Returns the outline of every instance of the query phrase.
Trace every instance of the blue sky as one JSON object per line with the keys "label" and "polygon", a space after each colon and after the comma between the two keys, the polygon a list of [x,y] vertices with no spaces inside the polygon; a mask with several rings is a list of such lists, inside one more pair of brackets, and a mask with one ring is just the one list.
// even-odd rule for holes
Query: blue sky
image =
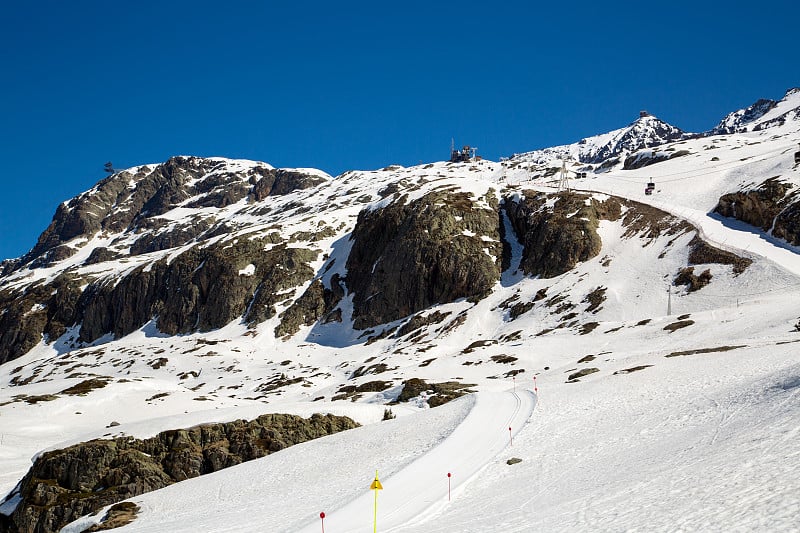
{"label": "blue sky", "polygon": [[450,141],[477,146],[481,155],[493,160],[518,152],[570,142],[627,125],[644,109],[687,131],[702,131],[713,127],[725,114],[762,98],[780,99],[787,88],[800,85],[796,23],[800,9],[794,0],[754,4],[742,2],[515,2],[285,2],[56,1],[6,3],[0,17],[0,106],[0,259],[19,256],[29,250],[50,221],[57,204],[87,189],[103,177],[102,164],[111,159],[118,168],[160,161],[179,154],[249,158],[279,166],[316,167],[335,175],[349,169],[371,169],[393,164],[410,165],[447,158]]}

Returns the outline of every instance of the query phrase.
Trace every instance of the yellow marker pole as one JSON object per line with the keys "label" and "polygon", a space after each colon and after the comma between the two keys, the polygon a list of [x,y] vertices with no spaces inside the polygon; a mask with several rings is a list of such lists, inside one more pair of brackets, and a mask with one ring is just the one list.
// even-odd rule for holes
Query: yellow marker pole
{"label": "yellow marker pole", "polygon": [[376,470],[375,478],[370,487],[371,490],[374,490],[374,502],[373,533],[377,533],[377,509],[378,495],[378,491],[383,489],[378,477],[378,471]]}

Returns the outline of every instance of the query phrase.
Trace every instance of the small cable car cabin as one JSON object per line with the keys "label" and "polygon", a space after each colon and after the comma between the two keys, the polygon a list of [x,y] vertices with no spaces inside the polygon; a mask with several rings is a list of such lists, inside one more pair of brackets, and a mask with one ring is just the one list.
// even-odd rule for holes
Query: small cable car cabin
{"label": "small cable car cabin", "polygon": [[652,180],[648,182],[644,192],[645,192],[646,195],[652,195],[655,189],[655,184]]}

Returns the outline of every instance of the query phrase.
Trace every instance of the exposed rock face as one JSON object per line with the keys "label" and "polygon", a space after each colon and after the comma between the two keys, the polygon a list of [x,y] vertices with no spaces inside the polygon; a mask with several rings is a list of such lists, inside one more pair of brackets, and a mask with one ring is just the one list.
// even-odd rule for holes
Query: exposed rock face
{"label": "exposed rock face", "polygon": [[688,292],[693,292],[701,289],[710,283],[712,278],[712,275],[709,269],[704,270],[700,275],[694,275],[694,267],[687,267],[682,269],[675,278],[673,282],[674,285],[685,285]]}
{"label": "exposed rock face", "polygon": [[665,161],[678,157],[686,156],[691,153],[687,150],[670,151],[648,150],[644,150],[629,156],[625,159],[623,166],[623,170],[631,170],[641,168]]}
{"label": "exposed rock face", "polygon": [[788,120],[795,120],[800,117],[800,108],[798,104],[797,94],[800,93],[800,88],[789,88],[781,101],[766,99],[760,99],[747,108],[739,110],[729,114],[713,129],[705,135],[714,135],[753,131],[759,131],[776,126],[782,125]]}
{"label": "exposed rock face", "polygon": [[435,191],[409,203],[399,200],[379,209],[361,211],[352,235],[353,245],[347,263],[347,287],[354,295],[354,326],[363,329],[402,318],[435,304],[452,302],[460,298],[483,298],[499,278],[503,251],[500,233],[500,219],[497,201],[491,198],[481,207],[464,192]]}
{"label": "exposed rock face", "polygon": [[289,446],[359,426],[347,417],[317,414],[306,420],[294,415],[268,414],[253,420],[203,425],[188,429],[167,431],[145,440],[124,437],[111,440],[96,440],[41,454],[16,490],[23,499],[13,513],[0,526],[9,533],[45,533],[57,531],[67,523],[110,504],[190,478],[213,472],[278,451]]}
{"label": "exposed rock face", "polygon": [[[314,186],[325,180],[321,177],[290,170],[284,170],[258,165],[236,172],[229,170],[224,160],[194,157],[173,157],[165,163],[154,167],[138,167],[135,173],[124,171],[105,178],[90,190],[59,206],[49,227],[43,232],[34,248],[15,266],[45,266],[73,255],[77,249],[64,244],[79,236],[90,237],[101,231],[116,233],[152,228],[153,218],[163,214],[189,199],[194,199],[184,206],[190,208],[212,207],[223,208],[247,197],[253,201],[259,201],[270,195],[279,195]],[[154,243],[152,237],[136,245],[133,254],[168,248],[178,243],[183,244],[206,228],[193,226],[180,228],[174,236],[161,236],[159,241]]]}
{"label": "exposed rock face", "polygon": [[778,102],[770,99],[760,99],[752,105],[746,108],[729,114],[713,129],[708,134],[712,135],[727,134],[739,132],[748,130],[748,125],[757,120],[776,107]]}
{"label": "exposed rock face", "polygon": [[411,378],[403,382],[403,388],[397,400],[399,402],[406,402],[427,392],[428,394],[424,401],[432,407],[437,407],[473,391],[468,388],[476,385],[473,384],[464,384],[454,381],[438,383],[429,383],[419,378]]}
{"label": "exposed rock face", "polygon": [[590,259],[599,253],[601,246],[601,241],[596,229],[600,219],[616,220],[620,216],[621,206],[618,200],[612,198],[602,203],[586,195],[578,194],[567,194],[551,195],[525,190],[525,197],[519,201],[508,200],[503,204],[517,236],[524,247],[521,267],[526,274],[537,275],[547,278],[555,277],[573,268],[577,263]]}
{"label": "exposed rock face", "polygon": [[580,161],[591,163],[600,163],[612,157],[620,156],[646,148],[660,145],[687,137],[683,131],[651,115],[646,115],[635,121],[590,157]]}
{"label": "exposed rock face", "polygon": [[[99,234],[114,238],[111,244],[94,248],[82,265],[87,266],[196,243],[201,244],[174,256],[154,261],[116,276],[79,275],[76,270],[67,270],[46,285],[41,282],[0,284],[0,363],[17,358],[43,340],[52,341],[64,334],[69,326],[80,325],[80,340],[90,342],[110,332],[118,337],[132,332],[157,316],[159,328],[166,333],[184,333],[214,329],[243,317],[251,324],[273,317],[279,293],[304,284],[315,274],[307,264],[317,258],[317,252],[287,245],[278,232],[207,245],[206,240],[227,234],[235,230],[217,222],[215,215],[207,209],[192,214],[191,209],[222,208],[245,199],[250,202],[319,185],[326,178],[298,171],[272,168],[264,164],[192,157],[174,157],[162,165],[139,167],[107,177],[90,190],[59,206],[49,227],[43,232],[34,248],[20,260],[3,261],[0,274],[5,277],[23,269],[43,267],[73,256],[83,242]],[[159,217],[178,206],[188,211],[175,220]],[[253,272],[240,273],[252,264]]]}
{"label": "exposed rock face", "polygon": [[41,341],[44,335],[50,339],[58,338],[66,331],[66,327],[74,324],[77,315],[78,303],[81,294],[80,279],[65,272],[48,285],[38,284],[23,290],[0,290],[0,364],[16,358],[25,353]]}
{"label": "exposed rock face", "polygon": [[319,320],[324,322],[341,321],[341,316],[333,313],[334,309],[342,299],[344,293],[339,276],[335,274],[331,281],[331,288],[324,287],[322,280],[315,280],[304,293],[301,297],[296,300],[281,316],[281,321],[275,330],[276,337],[295,334],[302,325],[311,326]]}
{"label": "exposed rock face", "polygon": [[[206,248],[192,248],[169,261],[165,259],[137,268],[121,279],[100,279],[81,289],[82,280],[64,273],[49,285],[40,284],[22,291],[0,291],[0,305],[5,311],[0,314],[0,363],[15,359],[28,351],[44,338],[53,340],[62,335],[69,326],[80,324],[80,341],[91,342],[110,332],[116,339],[134,331],[156,318],[159,331],[170,334],[188,333],[215,329],[241,318],[254,325],[276,315],[274,305],[286,298],[279,293],[301,285],[313,277],[315,271],[308,265],[319,255],[316,251],[279,245],[265,251],[265,241],[258,238],[241,237],[233,242],[225,241]],[[252,274],[246,271],[251,264]]]}
{"label": "exposed rock face", "polygon": [[626,127],[601,135],[582,139],[575,144],[543,149],[519,155],[514,158],[539,163],[545,163],[560,160],[567,154],[574,159],[583,163],[598,164],[602,167],[615,165],[618,161],[627,155],[643,149],[657,146],[670,142],[683,139],[692,136],[679,129],[649,114],[644,114]]}
{"label": "exposed rock face", "polygon": [[773,177],[750,189],[724,195],[720,198],[714,211],[725,217],[732,217],[771,233],[775,237],[783,239],[793,245],[800,245],[800,192],[793,190],[792,184],[781,181],[779,177]]}
{"label": "exposed rock face", "polygon": [[[216,329],[242,317],[249,323],[258,323],[275,315],[274,305],[283,299],[277,293],[301,285],[315,274],[308,263],[316,258],[318,252],[279,245],[266,250],[263,239],[244,237],[205,248],[192,248],[170,261],[166,259],[136,269],[116,284],[101,281],[90,285],[84,292],[79,303],[81,324],[80,339],[88,343],[107,333],[120,337],[129,334],[156,317],[158,330],[170,334],[186,333]],[[252,265],[252,273],[247,272],[248,265]]]}
{"label": "exposed rock face", "polygon": [[733,273],[737,275],[745,271],[752,263],[751,259],[739,256],[712,246],[698,237],[696,235],[689,244],[690,250],[688,261],[690,265],[707,264],[715,263],[716,264],[731,265]]}

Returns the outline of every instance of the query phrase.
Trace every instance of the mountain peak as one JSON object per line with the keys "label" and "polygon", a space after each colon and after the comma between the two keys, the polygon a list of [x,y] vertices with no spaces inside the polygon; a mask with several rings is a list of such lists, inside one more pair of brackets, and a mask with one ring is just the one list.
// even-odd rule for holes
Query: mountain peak
{"label": "mountain peak", "polygon": [[789,88],[781,100],[760,99],[750,106],[728,114],[719,124],[708,133],[709,135],[737,133],[751,131],[758,131],[768,128],[785,124],[787,120],[800,120],[800,87]]}
{"label": "mountain peak", "polygon": [[516,156],[518,159],[542,163],[563,158],[565,155],[572,159],[585,163],[597,164],[613,158],[621,158],[628,154],[644,148],[649,148],[686,137],[688,135],[684,131],[662,120],[643,109],[637,118],[625,127],[607,133],[581,139],[577,143],[534,151]]}

